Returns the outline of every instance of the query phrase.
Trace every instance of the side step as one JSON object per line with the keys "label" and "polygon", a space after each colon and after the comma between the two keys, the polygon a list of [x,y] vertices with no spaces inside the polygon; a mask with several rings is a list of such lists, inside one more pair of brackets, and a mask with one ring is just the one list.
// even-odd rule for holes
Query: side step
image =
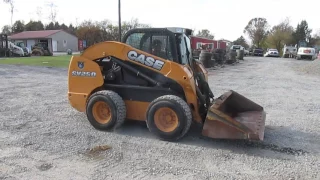
{"label": "side step", "polygon": [[243,139],[263,141],[264,137],[266,114],[263,108],[259,105],[241,95],[236,92],[231,90],[225,93],[215,100],[213,104],[209,109],[202,131],[202,135],[213,138],[220,139]]}

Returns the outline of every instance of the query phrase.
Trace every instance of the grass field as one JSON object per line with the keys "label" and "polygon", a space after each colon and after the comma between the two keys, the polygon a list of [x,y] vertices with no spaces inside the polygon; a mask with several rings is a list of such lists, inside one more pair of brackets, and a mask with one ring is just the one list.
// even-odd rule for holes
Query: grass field
{"label": "grass field", "polygon": [[11,64],[30,65],[37,66],[56,67],[68,67],[71,57],[70,55],[65,55],[63,56],[50,56],[32,57],[28,57],[12,58],[8,58],[0,59],[0,64]]}

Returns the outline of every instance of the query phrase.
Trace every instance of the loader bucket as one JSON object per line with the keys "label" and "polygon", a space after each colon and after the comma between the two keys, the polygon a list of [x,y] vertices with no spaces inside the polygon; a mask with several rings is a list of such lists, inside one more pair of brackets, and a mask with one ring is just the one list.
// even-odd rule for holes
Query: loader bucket
{"label": "loader bucket", "polygon": [[259,105],[241,95],[236,92],[231,90],[225,93],[215,100],[212,106],[209,108],[206,119],[203,126],[202,135],[212,138],[219,139],[244,139],[262,141],[264,137],[265,124],[266,114],[263,108]]}

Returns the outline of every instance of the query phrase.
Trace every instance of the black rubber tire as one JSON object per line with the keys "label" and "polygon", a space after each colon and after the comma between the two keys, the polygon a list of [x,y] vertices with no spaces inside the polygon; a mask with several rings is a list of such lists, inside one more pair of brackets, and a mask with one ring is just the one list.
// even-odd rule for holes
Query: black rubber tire
{"label": "black rubber tire", "polygon": [[[176,141],[180,139],[185,136],[185,134],[189,131],[192,121],[192,116],[190,108],[186,102],[184,100],[177,96],[173,95],[164,95],[152,101],[149,106],[147,112],[147,121],[146,121],[149,131],[158,137],[159,139],[167,141]],[[161,130],[156,127],[154,120],[154,115],[157,109],[162,107],[167,107],[173,110],[177,114],[179,123],[177,128],[173,131],[169,133],[161,131]]]}
{"label": "black rubber tire", "polygon": [[[126,107],[124,102],[122,98],[116,92],[108,90],[103,90],[95,92],[91,95],[87,102],[86,111],[87,117],[91,125],[95,128],[99,130],[108,130],[115,129],[119,127],[125,122],[126,114]],[[108,104],[111,110],[112,117],[108,124],[102,124],[97,122],[93,115],[92,109],[94,104],[99,101],[102,101]]]}

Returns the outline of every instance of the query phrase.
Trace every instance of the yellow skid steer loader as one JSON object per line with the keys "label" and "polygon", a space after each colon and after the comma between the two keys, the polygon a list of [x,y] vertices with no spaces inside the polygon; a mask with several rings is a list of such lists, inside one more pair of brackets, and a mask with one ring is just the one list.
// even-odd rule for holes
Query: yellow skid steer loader
{"label": "yellow skid steer loader", "polygon": [[90,46],[80,55],[72,56],[69,67],[68,78],[68,96],[71,106],[81,112],[85,112],[88,120],[95,129],[106,130],[117,128],[127,119],[145,121],[150,132],[161,139],[169,141],[179,140],[189,131],[192,121],[203,126],[202,134],[211,138],[232,139],[263,140],[264,134],[266,114],[261,106],[253,102],[234,91],[229,91],[215,99],[213,94],[208,85],[208,72],[201,63],[193,59],[192,55],[190,37],[192,30],[181,28],[137,28],[129,31],[124,35],[122,42],[106,41]]}

